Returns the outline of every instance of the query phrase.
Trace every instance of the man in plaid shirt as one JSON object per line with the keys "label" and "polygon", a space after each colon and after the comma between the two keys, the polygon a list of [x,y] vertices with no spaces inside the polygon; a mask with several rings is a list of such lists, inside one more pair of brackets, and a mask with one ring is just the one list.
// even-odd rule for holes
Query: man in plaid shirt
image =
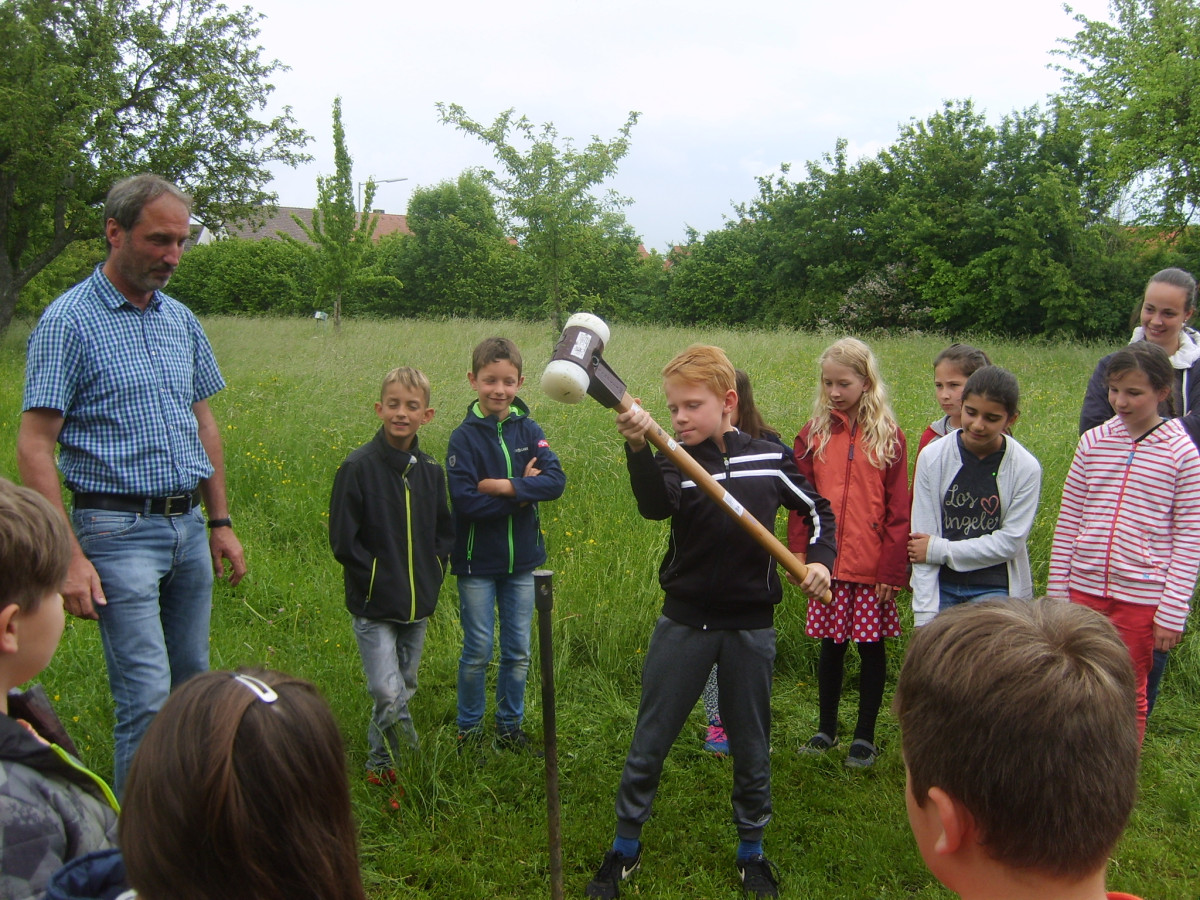
{"label": "man in plaid shirt", "polygon": [[[220,435],[207,399],[225,386],[209,344],[194,314],[161,291],[176,267],[189,233],[191,198],[163,179],[147,174],[125,179],[110,189],[104,212],[108,257],[90,276],[49,305],[29,340],[23,413],[18,436],[18,467],[23,481],[65,512],[55,458],[73,498],[72,525],[77,539],[63,595],[67,610],[77,617],[99,619],[110,684],[116,707],[114,783],[119,795],[132,756],[149,723],[173,687],[208,667],[208,642],[213,576],[223,576],[227,560],[233,585],[246,573],[243,551],[229,520]],[[208,538],[200,501],[207,511]]]}

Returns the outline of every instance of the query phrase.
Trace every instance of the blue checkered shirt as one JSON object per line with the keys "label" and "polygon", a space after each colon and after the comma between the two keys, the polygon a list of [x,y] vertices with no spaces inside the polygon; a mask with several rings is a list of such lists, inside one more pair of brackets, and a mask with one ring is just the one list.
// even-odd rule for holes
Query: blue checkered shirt
{"label": "blue checkered shirt", "polygon": [[47,408],[63,412],[64,422],[59,438],[59,466],[69,487],[74,491],[163,496],[191,491],[214,471],[200,440],[192,405],[225,387],[210,345],[196,317],[184,305],[157,291],[143,312],[124,299],[98,266],[91,277],[65,292],[46,309],[29,340],[23,409]]}

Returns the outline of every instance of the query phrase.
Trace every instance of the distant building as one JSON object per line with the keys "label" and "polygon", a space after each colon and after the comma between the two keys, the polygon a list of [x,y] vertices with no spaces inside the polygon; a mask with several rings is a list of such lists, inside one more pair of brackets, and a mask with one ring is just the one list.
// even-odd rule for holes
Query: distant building
{"label": "distant building", "polygon": [[[232,237],[248,240],[280,239],[279,232],[289,235],[302,243],[311,243],[304,231],[293,218],[293,214],[311,228],[313,213],[313,208],[277,207],[275,215],[267,216],[261,225],[254,225],[247,221],[229,223],[214,232],[204,228],[196,239],[197,244],[208,243],[219,237]],[[375,209],[377,221],[373,237],[376,241],[386,235],[396,233],[407,235],[413,234],[407,224],[407,215],[386,213]]]}

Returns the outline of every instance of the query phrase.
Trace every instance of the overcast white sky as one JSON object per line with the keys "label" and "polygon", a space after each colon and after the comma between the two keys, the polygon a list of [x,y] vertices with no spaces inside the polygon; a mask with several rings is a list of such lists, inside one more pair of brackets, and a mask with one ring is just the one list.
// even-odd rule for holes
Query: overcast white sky
{"label": "overcast white sky", "polygon": [[[339,94],[356,181],[406,177],[408,181],[379,185],[375,207],[403,214],[413,188],[455,178],[467,166],[492,166],[492,155],[479,140],[437,122],[435,102],[459,103],[476,120],[488,123],[509,106],[583,144],[594,134],[611,139],[632,109],[641,112],[629,152],[609,186],[634,200],[624,213],[648,246],[662,250],[682,240],[687,225],[704,232],[721,227],[733,204],[756,195],[754,177],[774,171],[783,160],[799,164],[832,150],[838,137],[847,138],[852,155],[873,154],[894,141],[899,125],[934,113],[944,100],[970,97],[992,120],[1040,102],[1060,87],[1060,74],[1048,68],[1057,39],[1074,35],[1079,27],[1057,0],[900,0],[745,0],[741,2],[592,0],[435,0],[413,3],[379,0],[246,0],[264,16],[260,36],[265,58],[277,58],[292,69],[276,77],[273,105],[290,104],[299,123],[314,136],[312,164],[296,169],[281,168],[272,186],[282,205],[312,206],[317,174],[332,174],[331,101]],[[1073,9],[1095,20],[1108,18],[1107,0],[1074,0]]]}

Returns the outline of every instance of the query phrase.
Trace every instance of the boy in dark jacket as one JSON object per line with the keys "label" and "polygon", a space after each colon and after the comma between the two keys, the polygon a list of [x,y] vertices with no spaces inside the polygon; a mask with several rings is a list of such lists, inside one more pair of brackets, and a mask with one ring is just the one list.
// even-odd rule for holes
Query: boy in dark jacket
{"label": "boy in dark jacket", "polygon": [[52,874],[66,862],[90,852],[116,846],[117,803],[109,787],[65,749],[37,732],[31,723],[11,717],[9,691],[35,677],[50,663],[64,628],[63,600],[59,592],[71,558],[71,539],[68,521],[40,494],[0,478],[0,634],[0,888],[0,897],[10,900],[42,897]]}
{"label": "boy in dark jacket", "polygon": [[336,473],[330,504],[330,541],[335,557],[343,565],[346,599],[374,707],[368,734],[368,781],[375,784],[395,783],[395,761],[402,741],[414,750],[419,743],[408,706],[417,686],[417,673],[429,617],[433,614],[454,538],[443,471],[435,459],[419,449],[417,430],[434,418],[428,378],[417,369],[402,366],[386,374],[375,410],[382,424],[372,441],[351,453]]}
{"label": "boy in dark jacket", "polygon": [[522,728],[534,601],[533,570],[545,563],[546,551],[540,526],[538,502],[558,499],[565,489],[565,475],[541,428],[535,423],[517,393],[523,383],[521,354],[511,340],[496,337],[484,340],[474,350],[468,380],[478,397],[450,437],[446,459],[455,535],[452,569],[457,578],[464,641],[457,682],[459,743],[481,741],[486,699],[486,671],[492,657],[497,609],[499,616],[500,662],[496,685],[496,744],[504,749],[527,750],[530,743]]}
{"label": "boy in dark jacket", "polygon": [[[665,758],[700,694],[713,663],[719,664],[719,701],[733,762],[732,810],[740,841],[735,862],[745,893],[759,898],[778,895],[776,867],[763,855],[762,835],[771,815],[769,739],[771,683],[775,653],[774,606],[781,601],[782,587],[773,558],[664,456],[652,453],[645,437],[652,419],[637,405],[617,417],[617,427],[626,440],[627,467],[640,514],[647,519],[671,519],[670,542],[658,573],[665,604],[646,651],[637,724],[616,797],[616,838],[586,892],[588,897],[618,898],[620,883],[639,867],[642,854],[640,832],[650,813]],[[731,414],[737,407],[734,369],[720,348],[696,345],[679,355],[663,370],[664,390],[676,440],[770,531],[780,506],[799,511],[809,522],[812,537],[807,547],[808,577],[799,585],[810,597],[822,597],[828,589],[835,552],[833,516],[828,503],[809,486],[779,444],[751,438],[731,425]]]}

